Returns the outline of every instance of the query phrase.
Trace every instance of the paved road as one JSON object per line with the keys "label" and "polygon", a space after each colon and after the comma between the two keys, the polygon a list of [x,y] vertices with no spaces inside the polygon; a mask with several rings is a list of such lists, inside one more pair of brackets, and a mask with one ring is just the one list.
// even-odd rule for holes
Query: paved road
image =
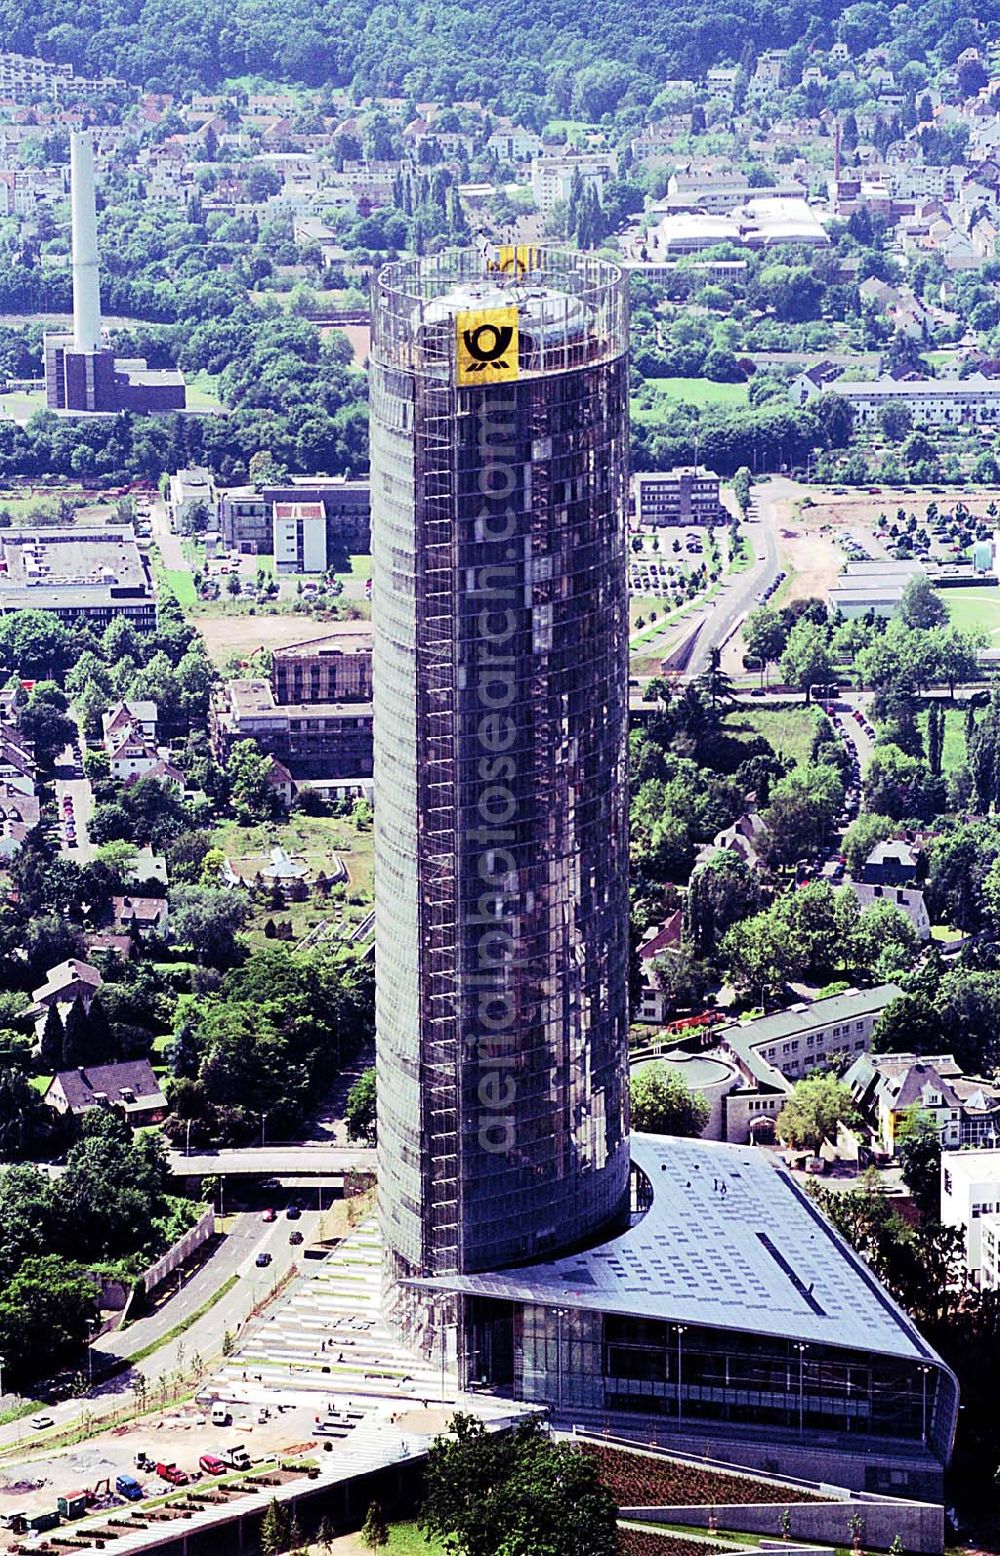
{"label": "paved road", "polygon": [[[248,1318],[257,1301],[262,1301],[290,1267],[300,1261],[301,1249],[289,1243],[290,1232],[298,1227],[307,1245],[319,1228],[318,1212],[304,1212],[298,1221],[290,1224],[282,1214],[274,1224],[262,1223],[260,1213],[238,1216],[234,1230],[206,1266],[154,1314],[137,1322],[121,1334],[110,1333],[95,1343],[95,1350],[109,1357],[127,1359],[164,1334],[197,1309],[234,1274],[240,1276],[235,1286],[181,1335],[165,1343],[137,1366],[150,1387],[162,1376],[170,1377],[197,1353],[207,1359],[219,1354],[226,1331],[235,1335]],[[100,1412],[103,1401],[132,1396],[135,1370],[130,1369],[94,1387],[87,1398],[66,1400],[43,1411],[61,1428],[77,1421],[84,1409]],[[52,1432],[33,1433],[26,1419],[0,1427],[0,1448],[17,1443],[43,1446]],[[264,1250],[272,1253],[271,1265],[258,1269],[255,1256]]]}
{"label": "paved road", "polygon": [[189,1156],[179,1150],[168,1153],[171,1169],[175,1176],[193,1176],[214,1175],[223,1176],[261,1174],[277,1176],[336,1175],[352,1170],[375,1170],[376,1152],[368,1148],[329,1146],[317,1143],[225,1149],[209,1152],[193,1150]]}
{"label": "paved road", "polygon": [[188,565],[183,556],[181,544],[181,537],[171,532],[167,505],[162,498],[158,497],[151,503],[151,523],[152,533],[158,547],[164,566],[169,569],[186,569]]}
{"label": "paved road", "polygon": [[[60,852],[81,864],[88,863],[95,857],[96,849],[90,842],[87,828],[94,809],[94,797],[91,783],[83,774],[83,767],[77,760],[72,747],[67,745],[54,767],[56,804],[59,820],[57,839]],[[75,842],[68,843],[64,825],[65,813],[63,805],[63,796],[72,796],[76,836]],[[82,732],[78,725],[80,758],[85,749]]]}
{"label": "paved road", "polygon": [[783,476],[758,483],[752,490],[750,519],[745,529],[754,547],[756,561],[746,572],[734,575],[715,599],[697,640],[686,674],[695,677],[706,669],[712,648],[722,648],[749,610],[755,606],[761,593],[776,577],[779,570],[779,557],[775,503],[794,495],[797,485]]}

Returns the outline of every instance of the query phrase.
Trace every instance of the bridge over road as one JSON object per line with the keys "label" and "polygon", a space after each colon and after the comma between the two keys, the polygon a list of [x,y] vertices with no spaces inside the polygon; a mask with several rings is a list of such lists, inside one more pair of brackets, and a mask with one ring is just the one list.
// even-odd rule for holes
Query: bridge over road
{"label": "bridge over road", "polygon": [[172,1175],[179,1178],[215,1175],[228,1178],[246,1177],[305,1178],[327,1179],[342,1177],[344,1173],[355,1171],[375,1172],[376,1152],[371,1148],[330,1146],[317,1142],[242,1147],[213,1150],[172,1151],[168,1154]]}

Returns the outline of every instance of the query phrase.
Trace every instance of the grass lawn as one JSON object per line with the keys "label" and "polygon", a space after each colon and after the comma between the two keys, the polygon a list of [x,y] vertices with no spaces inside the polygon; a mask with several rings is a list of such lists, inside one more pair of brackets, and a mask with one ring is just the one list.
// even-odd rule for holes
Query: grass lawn
{"label": "grass lawn", "polygon": [[965,631],[981,628],[992,639],[1000,638],[1000,587],[968,587],[941,591],[940,597],[947,606],[952,624]]}
{"label": "grass lawn", "polygon": [[212,830],[212,842],[234,861],[252,860],[251,870],[266,863],[271,847],[283,846],[289,854],[304,859],[310,867],[309,885],[320,870],[329,876],[332,856],[341,858],[350,879],[323,898],[311,890],[306,901],[288,902],[276,908],[267,903],[256,904],[247,930],[253,943],[263,944],[266,920],[290,924],[295,942],[323,922],[346,934],[372,910],[374,873],[373,838],[371,830],[360,831],[349,818],[296,816],[288,822],[242,826],[235,822],[222,822]]}
{"label": "grass lawn", "polygon": [[163,575],[168,587],[175,596],[182,609],[187,609],[197,604],[197,596],[192,575],[187,570],[177,569],[163,569]]}
{"label": "grass lawn", "polygon": [[815,709],[804,704],[788,709],[757,707],[741,708],[728,712],[724,718],[724,726],[728,734],[747,739],[757,735],[766,739],[778,755],[797,764],[808,759],[816,723]]}
{"label": "grass lawn", "polygon": [[19,423],[26,423],[35,412],[45,409],[46,400],[45,391],[39,390],[30,392],[17,391],[0,395],[0,417],[14,420]]}
{"label": "grass lawn", "polygon": [[217,376],[204,371],[186,376],[186,402],[188,410],[206,412],[222,412],[224,408],[217,391]]}
{"label": "grass lawn", "polygon": [[707,379],[678,377],[647,380],[646,387],[654,392],[654,405],[646,409],[634,398],[632,402],[632,413],[637,421],[660,421],[668,406],[681,402],[697,406],[744,407],[748,402],[748,389],[746,383],[719,383]]}
{"label": "grass lawn", "polygon": [[[966,761],[965,722],[966,716],[965,709],[943,705],[945,716],[944,737],[942,751],[942,771],[947,776]],[[927,713],[922,711],[918,714],[917,722],[926,750],[927,732]]]}
{"label": "grass lawn", "polygon": [[[414,1521],[391,1525],[388,1545],[381,1548],[390,1556],[446,1556],[446,1546],[436,1540],[426,1541]],[[329,1549],[332,1556],[368,1556],[367,1548],[361,1544],[359,1535],[353,1534],[335,1539]]]}

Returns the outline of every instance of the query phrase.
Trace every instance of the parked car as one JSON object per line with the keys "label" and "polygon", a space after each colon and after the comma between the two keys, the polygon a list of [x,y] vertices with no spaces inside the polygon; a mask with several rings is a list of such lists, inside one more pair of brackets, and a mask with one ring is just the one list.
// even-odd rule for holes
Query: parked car
{"label": "parked car", "polygon": [[276,1219],[276,1213],[274,1209],[269,1207],[270,1208],[265,1209],[262,1215],[262,1220],[266,1223],[273,1223]]}
{"label": "parked car", "polygon": [[289,1241],[291,1245],[300,1245],[303,1241],[303,1233],[297,1229],[290,1234]]}
{"label": "parked car", "polygon": [[47,1429],[54,1425],[53,1419],[50,1415],[40,1414],[31,1418],[30,1424],[33,1430],[39,1431]]}
{"label": "parked car", "polygon": [[144,1492],[142,1485],[131,1475],[124,1473],[117,1476],[115,1483],[115,1489],[118,1494],[128,1500],[135,1501],[142,1499]]}
{"label": "parked car", "polygon": [[294,1202],[287,1207],[286,1214],[286,1218],[290,1220],[296,1220],[300,1218],[302,1213],[300,1207]]}
{"label": "parked car", "polygon": [[201,1456],[199,1460],[199,1466],[201,1470],[210,1475],[220,1475],[226,1472],[226,1466],[222,1459],[213,1454],[207,1453]]}
{"label": "parked car", "polygon": [[272,1261],[272,1255],[266,1251],[261,1251],[256,1257],[255,1263],[257,1268],[263,1268],[268,1266]]}

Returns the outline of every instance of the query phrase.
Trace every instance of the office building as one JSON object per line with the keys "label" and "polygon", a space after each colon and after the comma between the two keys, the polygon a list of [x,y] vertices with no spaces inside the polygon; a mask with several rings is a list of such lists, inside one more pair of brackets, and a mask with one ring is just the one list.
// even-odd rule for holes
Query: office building
{"label": "office building", "polygon": [[93,153],[90,130],[70,131],[72,241],[73,335],[45,334],[43,344],[47,409],[71,413],[132,411],[139,414],[180,409],[186,405],[183,375],[176,369],[149,369],[144,359],[117,359],[102,334]]}
{"label": "office building", "polygon": [[679,467],[663,472],[638,472],[632,479],[635,523],[641,528],[665,526],[710,526],[728,521],[729,515],[721,503],[719,477],[712,471],[699,467]]}
{"label": "office building", "polygon": [[288,645],[275,649],[272,655],[272,684],[278,704],[296,703],[372,701],[372,631],[369,621],[335,623],[327,636],[304,643]]}
{"label": "office building", "polygon": [[370,702],[301,702],[278,704],[271,683],[261,679],[239,679],[226,682],[214,692],[209,712],[209,725],[212,747],[219,761],[224,764],[234,743],[252,738],[264,754],[273,756],[288,769],[293,778],[360,780],[372,776],[372,712]]}
{"label": "office building", "polygon": [[371,368],[379,1212],[385,1255],[385,1308],[397,1331],[469,1386],[536,1403],[565,1418],[715,1457],[867,1487],[939,1496],[958,1411],[954,1377],[788,1176],[748,1147],[642,1137],[628,1138],[626,710],[627,307],[622,271],[590,254],[537,250],[447,253],[384,268],[374,286]]}
{"label": "office building", "polygon": [[372,344],[372,471],[379,1076],[381,1221],[401,1302],[409,1277],[485,1269],[557,1250],[612,1225],[627,1207],[628,1168],[623,1063],[627,1045],[625,460],[627,453],[627,313],[620,271],[596,258],[531,250],[544,269],[496,280],[470,251],[388,268],[377,285]]}
{"label": "office building", "polygon": [[125,616],[140,630],[154,630],[156,623],[155,595],[147,557],[138,549],[131,525],[112,529],[41,529],[33,531],[11,530],[0,532],[0,613],[29,608],[50,611],[65,620],[81,620],[101,631],[115,616]]}
{"label": "office building", "polygon": [[370,548],[370,501],[368,481],[351,481],[341,477],[293,477],[282,485],[230,488],[218,492],[218,520],[226,548],[248,554],[269,553],[275,548],[275,504],[322,504],[326,519],[326,549],[328,561],[337,555],[366,553]]}
{"label": "office building", "polygon": [[278,502],[273,504],[273,550],[276,574],[324,573],[327,566],[327,535],[326,516],[322,502]]}

